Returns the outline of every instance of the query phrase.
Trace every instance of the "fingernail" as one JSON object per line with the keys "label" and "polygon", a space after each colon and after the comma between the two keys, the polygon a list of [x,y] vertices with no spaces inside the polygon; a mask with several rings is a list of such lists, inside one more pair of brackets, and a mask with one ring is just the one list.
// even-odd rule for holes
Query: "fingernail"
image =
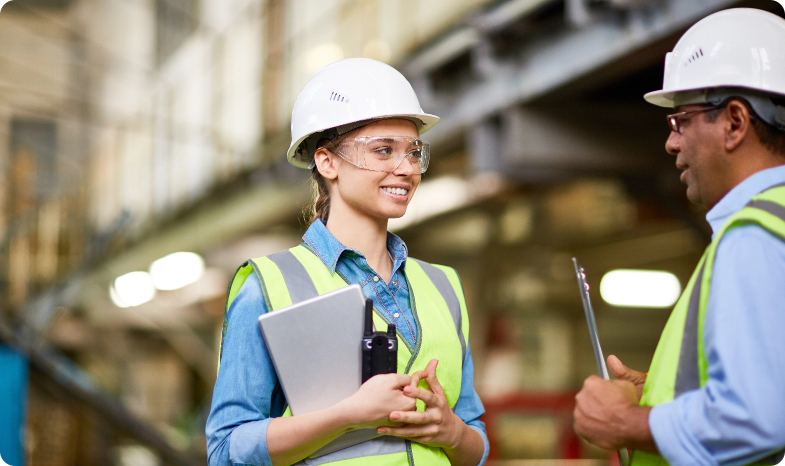
{"label": "fingernail", "polygon": [[385,428],[378,428],[377,431],[377,433],[383,434],[387,432]]}
{"label": "fingernail", "polygon": [[392,420],[396,420],[400,418],[400,416],[398,414],[394,413],[390,415],[390,419]]}

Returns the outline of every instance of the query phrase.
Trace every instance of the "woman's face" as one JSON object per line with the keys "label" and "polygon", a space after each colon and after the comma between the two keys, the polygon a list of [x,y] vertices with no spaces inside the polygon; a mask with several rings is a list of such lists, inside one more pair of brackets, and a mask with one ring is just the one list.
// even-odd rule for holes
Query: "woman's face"
{"label": "woman's face", "polygon": [[[331,191],[332,202],[342,202],[357,213],[379,220],[402,217],[421,179],[419,171],[414,169],[408,159],[404,158],[400,165],[391,173],[378,172],[359,168],[334,154],[333,159],[337,167],[337,176],[333,181]],[[418,138],[418,132],[414,123],[404,119],[386,119],[366,125],[357,130],[346,142],[351,144],[355,137],[403,137]]]}

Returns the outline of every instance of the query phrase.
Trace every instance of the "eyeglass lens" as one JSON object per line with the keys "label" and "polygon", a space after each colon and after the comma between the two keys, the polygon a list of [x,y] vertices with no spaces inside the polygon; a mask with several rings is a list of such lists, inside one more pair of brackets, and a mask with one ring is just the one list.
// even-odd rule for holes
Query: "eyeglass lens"
{"label": "eyeglass lens", "polygon": [[428,143],[419,139],[404,137],[381,137],[379,138],[358,138],[353,141],[354,148],[344,152],[346,155],[354,153],[353,162],[359,167],[371,170],[390,173],[396,170],[406,158],[415,173],[423,173],[427,170],[429,159],[429,147]]}

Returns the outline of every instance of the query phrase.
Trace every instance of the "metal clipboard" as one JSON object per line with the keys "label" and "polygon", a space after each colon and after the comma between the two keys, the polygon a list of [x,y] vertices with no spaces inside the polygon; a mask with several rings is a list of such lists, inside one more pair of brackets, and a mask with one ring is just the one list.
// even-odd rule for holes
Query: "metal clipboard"
{"label": "metal clipboard", "polygon": [[[589,294],[589,286],[586,280],[585,270],[579,266],[576,258],[572,258],[578,283],[580,290],[583,306],[587,322],[595,358],[600,376],[604,379],[609,380],[609,375],[607,367],[601,347],[598,335],[596,322]],[[629,466],[630,461],[628,452],[625,448],[618,451],[620,464],[623,466]]]}

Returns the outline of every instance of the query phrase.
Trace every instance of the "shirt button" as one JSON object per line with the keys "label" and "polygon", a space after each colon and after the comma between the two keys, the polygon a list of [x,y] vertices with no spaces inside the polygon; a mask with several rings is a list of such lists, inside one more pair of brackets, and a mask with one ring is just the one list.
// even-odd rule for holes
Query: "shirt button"
{"label": "shirt button", "polygon": [[379,277],[378,276],[374,276],[373,279],[374,282],[378,282],[379,281]]}
{"label": "shirt button", "polygon": [[394,318],[396,318],[396,319],[400,317],[400,314],[398,313],[394,313]]}
{"label": "shirt button", "polygon": [[393,281],[392,284],[394,286],[398,285],[397,284],[397,281]]}

